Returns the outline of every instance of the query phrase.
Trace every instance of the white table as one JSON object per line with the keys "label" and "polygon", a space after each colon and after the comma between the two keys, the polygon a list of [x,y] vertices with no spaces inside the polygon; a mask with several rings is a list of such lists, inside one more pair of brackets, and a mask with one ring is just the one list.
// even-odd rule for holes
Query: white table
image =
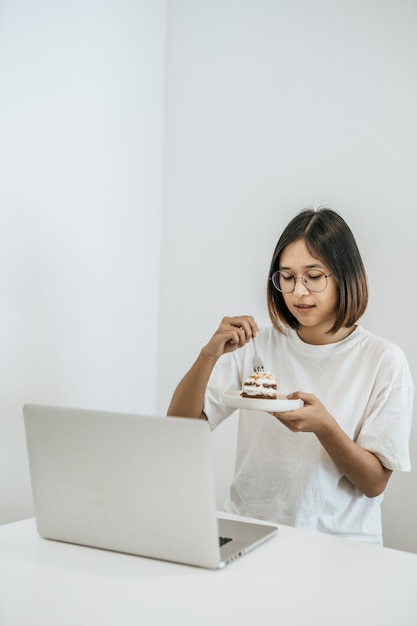
{"label": "white table", "polygon": [[220,626],[233,624],[256,626],[305,626],[313,622],[323,626],[417,626],[417,554],[408,553],[281,526],[277,537],[222,570],[213,571],[44,540],[38,536],[34,519],[0,526],[0,626],[7,626],[149,626]]}

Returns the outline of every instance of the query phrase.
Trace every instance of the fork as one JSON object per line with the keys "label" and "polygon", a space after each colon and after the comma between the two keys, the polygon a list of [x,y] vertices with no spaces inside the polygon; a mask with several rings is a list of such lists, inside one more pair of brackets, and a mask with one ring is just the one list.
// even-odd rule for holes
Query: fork
{"label": "fork", "polygon": [[256,373],[263,372],[264,370],[263,363],[257,351],[255,339],[253,336],[252,339],[254,350],[254,355],[252,360],[252,364],[254,372]]}

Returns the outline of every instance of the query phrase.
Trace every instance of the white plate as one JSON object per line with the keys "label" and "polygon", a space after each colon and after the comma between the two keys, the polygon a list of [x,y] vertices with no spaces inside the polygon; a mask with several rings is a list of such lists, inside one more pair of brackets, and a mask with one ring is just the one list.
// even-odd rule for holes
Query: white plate
{"label": "white plate", "polygon": [[303,401],[299,399],[292,400],[288,399],[283,395],[278,395],[277,399],[248,398],[242,397],[240,391],[232,390],[224,391],[223,398],[223,403],[232,408],[272,412],[278,412],[291,411],[300,408],[304,405]]}

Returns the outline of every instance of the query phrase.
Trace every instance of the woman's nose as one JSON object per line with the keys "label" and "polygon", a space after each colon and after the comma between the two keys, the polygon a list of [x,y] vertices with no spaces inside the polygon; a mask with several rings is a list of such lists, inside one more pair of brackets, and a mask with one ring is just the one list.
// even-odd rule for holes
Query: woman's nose
{"label": "woman's nose", "polygon": [[297,294],[303,295],[308,294],[310,293],[308,289],[305,285],[302,279],[302,277],[294,277],[295,284],[294,289],[294,293]]}

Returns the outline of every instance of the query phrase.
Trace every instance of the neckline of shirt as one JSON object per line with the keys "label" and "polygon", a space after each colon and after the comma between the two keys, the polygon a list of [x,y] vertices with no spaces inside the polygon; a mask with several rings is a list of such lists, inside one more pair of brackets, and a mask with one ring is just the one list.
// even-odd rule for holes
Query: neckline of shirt
{"label": "neckline of shirt", "polygon": [[359,325],[357,325],[354,331],[345,338],[336,342],[325,344],[310,344],[303,341],[298,335],[296,331],[292,329],[288,329],[288,335],[290,343],[299,351],[305,354],[321,356],[324,354],[338,353],[347,349],[350,349],[353,344],[360,340],[360,336],[364,329]]}

